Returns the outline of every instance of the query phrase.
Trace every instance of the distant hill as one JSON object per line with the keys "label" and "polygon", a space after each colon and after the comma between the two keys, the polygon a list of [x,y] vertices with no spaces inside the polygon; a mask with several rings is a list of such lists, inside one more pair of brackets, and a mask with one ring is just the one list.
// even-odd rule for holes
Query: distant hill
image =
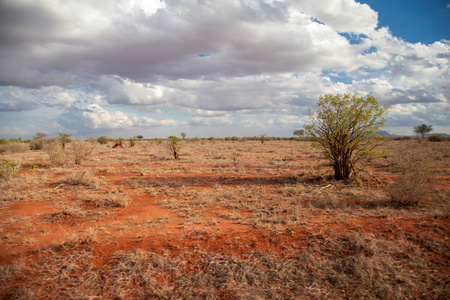
{"label": "distant hill", "polygon": [[[403,135],[391,134],[385,131],[379,131],[378,134],[382,135],[380,136],[393,137],[391,136],[398,137],[406,137],[415,138],[418,136],[416,135]],[[425,137],[428,137],[432,135],[441,135],[447,138],[448,137],[450,137],[450,135],[449,134],[441,133],[429,133],[431,134],[426,134]]]}

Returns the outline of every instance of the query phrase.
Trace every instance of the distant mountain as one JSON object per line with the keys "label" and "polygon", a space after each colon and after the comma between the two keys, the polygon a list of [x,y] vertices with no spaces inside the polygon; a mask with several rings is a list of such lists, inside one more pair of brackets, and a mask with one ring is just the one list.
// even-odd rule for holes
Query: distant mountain
{"label": "distant mountain", "polygon": [[376,132],[381,136],[386,137],[392,137],[392,134],[388,133],[390,132],[384,131],[380,131]]}

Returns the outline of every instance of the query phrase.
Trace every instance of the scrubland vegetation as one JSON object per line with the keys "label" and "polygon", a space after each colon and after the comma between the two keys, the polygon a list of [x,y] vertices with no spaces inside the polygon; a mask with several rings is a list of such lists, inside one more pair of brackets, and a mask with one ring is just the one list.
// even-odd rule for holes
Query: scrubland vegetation
{"label": "scrubland vegetation", "polygon": [[450,142],[433,143],[425,140],[388,140],[381,147],[383,154],[359,173],[357,178],[334,180],[333,165],[306,139],[276,140],[264,137],[264,142],[259,139],[193,139],[177,140],[176,157],[172,146],[165,141],[134,139],[133,144],[123,143],[125,149],[112,149],[114,142],[104,139],[65,143],[65,151],[58,143],[45,143],[40,150],[29,150],[29,144],[9,141],[1,154],[0,205],[0,298],[9,299],[314,299],[448,299],[450,295],[449,203]]}

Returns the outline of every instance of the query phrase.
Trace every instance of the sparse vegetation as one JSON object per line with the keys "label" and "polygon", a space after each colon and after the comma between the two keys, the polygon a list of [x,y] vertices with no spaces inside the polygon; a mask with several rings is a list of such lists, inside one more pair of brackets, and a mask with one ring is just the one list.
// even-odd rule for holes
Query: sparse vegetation
{"label": "sparse vegetation", "polygon": [[[421,143],[404,140],[390,140],[381,146],[386,156],[379,157],[356,181],[333,181],[333,169],[311,142],[293,143],[288,140],[273,140],[262,147],[257,137],[236,143],[229,139],[183,144],[182,159],[174,160],[166,145],[159,145],[153,141],[141,141],[134,146],[120,151],[94,143],[96,149],[80,166],[69,162],[62,168],[47,168],[45,150],[2,155],[1,159],[20,160],[25,167],[35,162],[45,162],[37,171],[20,170],[20,175],[8,181],[0,180],[0,248],[0,298],[75,299],[119,298],[144,299],[442,299],[448,298],[448,236],[450,151],[446,143]],[[391,192],[403,174],[412,174],[414,170],[426,170],[418,178],[426,178],[424,189],[429,191],[417,205],[394,201]],[[60,152],[72,154],[73,141],[64,152],[56,141]],[[165,153],[161,160],[157,153]]]}

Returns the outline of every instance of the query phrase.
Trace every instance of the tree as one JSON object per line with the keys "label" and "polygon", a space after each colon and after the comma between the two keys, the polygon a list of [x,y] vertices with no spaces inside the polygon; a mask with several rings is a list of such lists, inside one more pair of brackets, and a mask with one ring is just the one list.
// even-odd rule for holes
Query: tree
{"label": "tree", "polygon": [[183,139],[184,141],[186,137],[186,133],[184,132],[182,132],[181,135]]}
{"label": "tree", "polygon": [[[422,125],[416,126],[414,128],[414,133],[418,135],[420,134],[423,140],[425,134],[430,133],[433,129],[432,130],[432,125],[420,124]],[[419,141],[420,143],[420,139],[418,139]]]}
{"label": "tree", "polygon": [[66,144],[70,143],[71,141],[70,137],[71,135],[72,134],[59,133],[59,137],[58,139],[63,149],[64,150],[65,150]]}
{"label": "tree", "polygon": [[49,135],[45,132],[39,132],[35,135],[34,139],[39,140],[45,140],[48,136]]}
{"label": "tree", "polygon": [[262,134],[259,136],[259,140],[260,140],[263,145],[264,143],[267,139],[267,134]]}
{"label": "tree", "polygon": [[170,136],[167,141],[167,147],[171,152],[176,160],[177,159],[179,158],[179,153],[182,147],[182,140],[179,138],[175,136]]}
{"label": "tree", "polygon": [[293,133],[294,135],[300,137],[300,138],[304,136],[305,131],[302,129],[300,130],[295,130]]}
{"label": "tree", "polygon": [[383,117],[389,108],[380,106],[375,98],[370,94],[365,98],[359,97],[357,93],[347,93],[334,96],[330,94],[320,96],[318,104],[318,108],[317,112],[309,111],[309,115],[312,123],[305,126],[306,133],[311,136],[316,145],[322,148],[325,156],[333,166],[334,172],[334,178],[337,180],[347,179],[357,171],[357,166],[364,163],[366,165],[375,155],[374,149],[380,144],[375,141],[383,139],[380,135],[376,134],[384,125],[387,120]]}
{"label": "tree", "polygon": [[33,139],[30,144],[30,150],[39,150],[43,149],[44,144],[45,140],[48,136],[48,134],[44,132],[38,132],[33,138]]}

